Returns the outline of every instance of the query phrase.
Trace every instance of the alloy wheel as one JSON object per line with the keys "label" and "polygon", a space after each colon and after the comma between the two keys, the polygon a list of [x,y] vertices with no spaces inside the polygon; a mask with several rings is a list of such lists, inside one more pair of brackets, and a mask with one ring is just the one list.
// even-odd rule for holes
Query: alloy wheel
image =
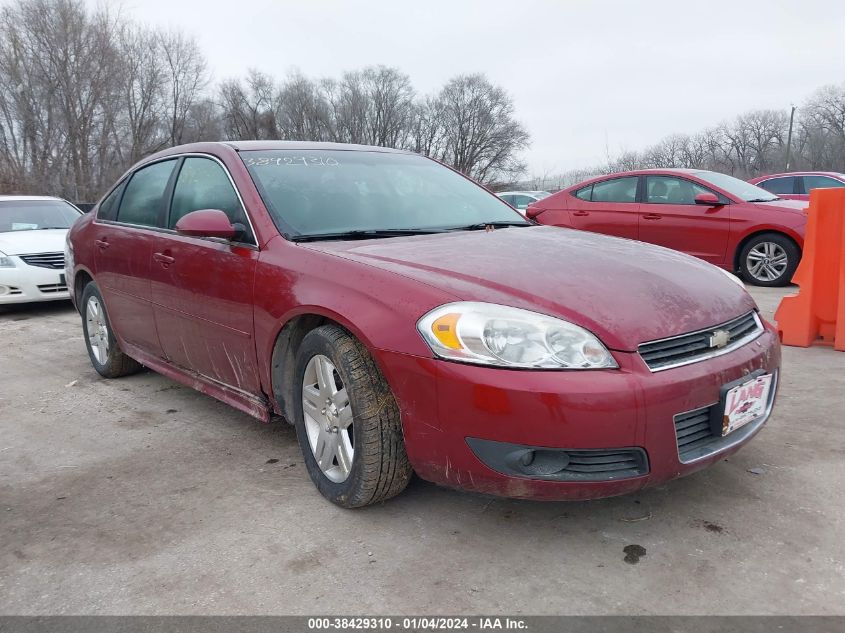
{"label": "alloy wheel", "polygon": [[316,355],[308,362],[303,376],[302,397],[304,423],[310,447],[319,468],[326,477],[337,484],[346,480],[351,472],[354,456],[353,414],[347,391],[336,368],[329,358],[323,355]]}
{"label": "alloy wheel", "polygon": [[746,270],[754,279],[765,282],[771,282],[780,278],[787,270],[789,263],[787,254],[782,246],[774,242],[761,242],[750,249],[746,257]]}
{"label": "alloy wheel", "polygon": [[109,333],[104,311],[102,306],[96,296],[90,296],[86,305],[86,321],[89,347],[97,362],[101,365],[105,365],[108,359],[109,349]]}

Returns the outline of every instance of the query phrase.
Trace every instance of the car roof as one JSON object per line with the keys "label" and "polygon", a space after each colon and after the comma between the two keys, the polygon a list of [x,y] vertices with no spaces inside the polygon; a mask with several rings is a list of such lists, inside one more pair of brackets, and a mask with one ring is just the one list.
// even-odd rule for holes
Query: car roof
{"label": "car roof", "polygon": [[691,168],[646,168],[644,169],[608,173],[594,176],[571,185],[563,190],[570,192],[597,182],[613,178],[631,177],[652,174],[679,175],[695,175],[709,172],[712,170]]}
{"label": "car roof", "polygon": [[320,150],[343,151],[363,151],[406,154],[412,154],[413,152],[378,146],[355,144],[324,142],[296,141],[264,140],[243,140],[241,141],[226,141],[220,143],[229,146],[238,151],[269,150]]}
{"label": "car roof", "polygon": [[768,179],[778,177],[800,176],[809,175],[829,176],[840,179],[845,177],[845,174],[837,172],[827,171],[796,171],[792,172],[786,172],[763,175],[754,178],[753,180],[764,179]]}
{"label": "car roof", "polygon": [[47,196],[21,195],[0,195],[0,201],[49,201],[53,200],[60,201],[65,201],[62,199],[57,197]]}
{"label": "car roof", "polygon": [[526,195],[535,196],[541,193],[548,193],[540,190],[517,190],[515,191],[505,191],[497,192],[496,195]]}

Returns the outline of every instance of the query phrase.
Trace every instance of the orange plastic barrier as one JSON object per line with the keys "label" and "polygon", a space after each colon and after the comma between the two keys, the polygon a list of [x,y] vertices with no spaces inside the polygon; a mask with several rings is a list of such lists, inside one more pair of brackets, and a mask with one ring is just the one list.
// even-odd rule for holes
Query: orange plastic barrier
{"label": "orange plastic barrier", "polygon": [[775,318],[782,342],[786,345],[804,347],[816,344],[832,345],[836,350],[845,351],[845,188],[833,189],[816,189],[811,191],[808,222],[802,259],[792,281],[799,285],[799,294],[784,297],[775,314]]}

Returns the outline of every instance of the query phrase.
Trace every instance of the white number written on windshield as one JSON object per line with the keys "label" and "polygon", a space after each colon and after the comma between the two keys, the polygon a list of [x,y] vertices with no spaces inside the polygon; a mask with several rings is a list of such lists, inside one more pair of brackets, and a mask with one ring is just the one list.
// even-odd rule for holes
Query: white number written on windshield
{"label": "white number written on windshield", "polygon": [[247,158],[245,162],[247,166],[266,166],[270,165],[283,166],[339,166],[338,161],[332,157],[325,157],[288,156],[284,157],[269,157]]}

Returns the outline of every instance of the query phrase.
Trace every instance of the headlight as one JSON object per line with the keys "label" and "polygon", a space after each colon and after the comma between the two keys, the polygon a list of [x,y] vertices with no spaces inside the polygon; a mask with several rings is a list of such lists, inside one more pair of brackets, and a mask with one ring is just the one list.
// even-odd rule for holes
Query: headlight
{"label": "headlight", "polygon": [[516,368],[569,369],[594,369],[619,367],[603,344],[590,332],[572,323],[530,311],[500,305],[477,302],[457,302],[438,307],[421,318],[417,325],[419,331],[434,353],[441,358],[470,363]]}
{"label": "headlight", "polygon": [[0,251],[0,268],[16,268],[15,264],[11,257],[7,256]]}

